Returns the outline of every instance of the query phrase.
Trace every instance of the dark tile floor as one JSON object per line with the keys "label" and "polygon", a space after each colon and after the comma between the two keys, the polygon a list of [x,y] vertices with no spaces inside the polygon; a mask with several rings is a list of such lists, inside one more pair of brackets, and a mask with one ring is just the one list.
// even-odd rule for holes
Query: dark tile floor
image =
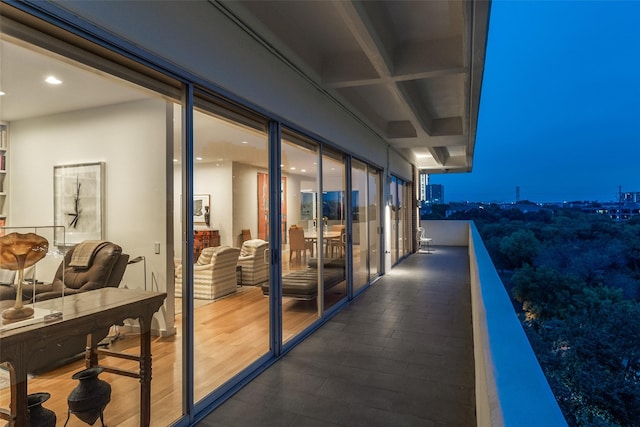
{"label": "dark tile floor", "polygon": [[203,420],[200,426],[475,426],[474,370],[468,259],[467,248],[435,247],[431,254],[414,254],[382,278],[308,338]]}

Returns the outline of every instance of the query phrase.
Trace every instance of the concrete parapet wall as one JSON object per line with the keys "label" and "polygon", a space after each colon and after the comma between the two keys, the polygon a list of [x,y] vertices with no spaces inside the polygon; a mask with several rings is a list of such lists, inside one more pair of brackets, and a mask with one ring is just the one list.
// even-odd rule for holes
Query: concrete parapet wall
{"label": "concrete parapet wall", "polygon": [[476,385],[476,410],[478,426],[516,426],[520,427],[557,426],[567,426],[566,422],[522,327],[514,311],[513,306],[474,224],[467,223],[469,251]]}
{"label": "concrete parapet wall", "polygon": [[468,246],[469,242],[469,232],[468,221],[440,220],[421,220],[420,224],[426,231],[426,237],[433,238],[432,245],[437,246]]}

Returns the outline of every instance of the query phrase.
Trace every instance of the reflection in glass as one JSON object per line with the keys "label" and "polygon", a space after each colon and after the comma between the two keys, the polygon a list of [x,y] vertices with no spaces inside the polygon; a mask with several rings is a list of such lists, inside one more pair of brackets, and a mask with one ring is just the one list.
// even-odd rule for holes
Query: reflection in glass
{"label": "reflection in glass", "polygon": [[317,233],[321,233],[324,226],[322,210],[318,208],[318,148],[316,144],[293,135],[288,135],[281,143],[282,174],[281,193],[286,195],[287,214],[282,219],[283,228],[287,230],[283,237],[281,250],[282,254],[282,332],[283,342],[286,342],[301,332],[319,318],[320,314],[318,303],[318,279],[319,271],[317,267],[318,248],[321,243]]}
{"label": "reflection in glass", "polygon": [[380,273],[380,268],[381,254],[380,247],[381,235],[380,212],[380,200],[381,196],[380,175],[378,171],[369,167],[368,174],[367,222],[369,229],[369,279],[372,279]]}
{"label": "reflection in glass", "polygon": [[361,288],[368,282],[369,276],[368,271],[369,259],[369,255],[368,210],[367,171],[366,164],[356,160],[352,160],[352,203],[353,213],[352,217],[353,267],[354,292]]}
{"label": "reflection in glass", "polygon": [[390,238],[391,265],[393,266],[398,260],[398,223],[399,213],[398,190],[398,181],[396,177],[392,175],[390,186],[390,195],[391,199],[390,208],[390,225],[391,229]]}
{"label": "reflection in glass", "polygon": [[346,232],[345,203],[346,184],[344,155],[325,149],[323,154],[322,169],[322,178],[323,190],[322,194],[323,216],[325,223],[323,235],[324,255],[325,261],[323,267],[323,288],[324,308],[327,309],[335,304],[347,295],[346,282]]}
{"label": "reflection in glass", "polygon": [[[193,267],[194,319],[194,397],[198,401],[222,385],[269,351],[269,304],[263,293],[263,284],[268,291],[269,268],[264,255],[270,237],[261,230],[261,215],[268,215],[255,205],[261,194],[260,177],[266,177],[268,172],[268,140],[264,125],[258,122],[251,126],[223,118],[224,111],[212,111],[216,106],[197,99],[196,104],[203,107],[194,112],[193,187],[194,201],[210,206],[205,219],[205,210],[190,218],[194,225]],[[178,297],[181,290],[177,279]],[[242,235],[254,237],[246,240]]]}

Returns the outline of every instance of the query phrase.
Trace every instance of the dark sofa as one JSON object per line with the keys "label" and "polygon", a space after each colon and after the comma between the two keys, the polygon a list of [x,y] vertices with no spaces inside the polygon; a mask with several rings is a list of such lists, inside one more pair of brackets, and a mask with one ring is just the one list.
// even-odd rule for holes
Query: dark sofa
{"label": "dark sofa", "polygon": [[[317,298],[317,283],[318,279],[317,258],[310,258],[307,268],[290,272],[282,277],[282,296],[303,300],[311,300]],[[324,263],[323,277],[324,287],[325,291],[337,285],[345,280],[345,260],[341,258],[336,259],[326,259]],[[269,282],[262,284],[262,291],[264,295],[269,295]]]}

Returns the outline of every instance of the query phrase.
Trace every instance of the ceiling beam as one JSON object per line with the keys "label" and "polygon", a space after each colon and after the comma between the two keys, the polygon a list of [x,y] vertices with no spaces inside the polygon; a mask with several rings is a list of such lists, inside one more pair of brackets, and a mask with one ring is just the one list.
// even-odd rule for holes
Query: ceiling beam
{"label": "ceiling beam", "polygon": [[430,147],[429,150],[436,161],[443,166],[446,166],[450,156],[449,157],[449,152],[447,148],[445,147]]}

